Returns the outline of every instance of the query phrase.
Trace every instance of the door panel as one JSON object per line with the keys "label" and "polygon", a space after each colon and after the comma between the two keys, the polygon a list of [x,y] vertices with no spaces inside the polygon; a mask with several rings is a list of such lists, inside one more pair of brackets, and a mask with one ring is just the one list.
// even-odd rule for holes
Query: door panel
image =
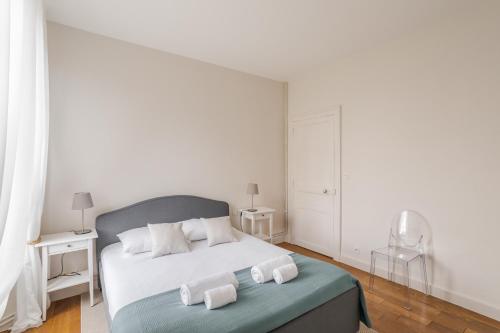
{"label": "door panel", "polygon": [[335,192],[335,179],[334,175],[335,157],[334,133],[335,129],[333,116],[329,116],[318,119],[293,122],[291,129],[291,145],[290,158],[291,186],[290,207],[292,231],[292,242],[296,244],[327,255],[333,256],[334,228],[334,203],[333,196]]}

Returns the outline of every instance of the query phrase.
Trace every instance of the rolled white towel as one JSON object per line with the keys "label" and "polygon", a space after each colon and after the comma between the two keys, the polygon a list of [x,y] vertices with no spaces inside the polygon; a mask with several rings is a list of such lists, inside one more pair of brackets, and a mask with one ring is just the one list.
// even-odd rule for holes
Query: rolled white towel
{"label": "rolled white towel", "polygon": [[272,274],[274,279],[276,283],[281,284],[289,281],[297,277],[298,275],[298,269],[295,263],[291,263],[293,264],[289,264],[281,266],[275,269],[274,269]]}
{"label": "rolled white towel", "polygon": [[237,298],[237,294],[236,289],[233,284],[228,284],[223,286],[208,290],[204,292],[204,301],[207,309],[210,310],[225,306],[230,303],[236,302]]}
{"label": "rolled white towel", "polygon": [[190,305],[199,303],[203,302],[204,292],[208,290],[229,284],[233,285],[236,290],[239,286],[239,283],[234,273],[230,272],[224,272],[211,275],[204,278],[198,279],[182,285],[180,287],[180,291],[181,299],[184,305]]}
{"label": "rolled white towel", "polygon": [[288,255],[283,255],[278,257],[270,259],[252,267],[251,270],[251,275],[254,281],[258,283],[264,283],[269,281],[273,279],[273,269],[292,263],[294,263],[293,258]]}

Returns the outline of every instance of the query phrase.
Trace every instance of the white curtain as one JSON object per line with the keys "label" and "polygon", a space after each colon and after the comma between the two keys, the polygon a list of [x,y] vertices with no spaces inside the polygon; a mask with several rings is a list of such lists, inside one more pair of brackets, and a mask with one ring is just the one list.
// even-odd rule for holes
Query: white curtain
{"label": "white curtain", "polygon": [[45,22],[42,0],[0,0],[0,278],[0,318],[3,316],[8,298],[12,290],[16,287],[16,318],[11,332],[21,332],[30,327],[41,325],[41,274],[40,259],[36,250],[27,244],[39,237],[45,185],[48,141],[48,71],[46,47]]}

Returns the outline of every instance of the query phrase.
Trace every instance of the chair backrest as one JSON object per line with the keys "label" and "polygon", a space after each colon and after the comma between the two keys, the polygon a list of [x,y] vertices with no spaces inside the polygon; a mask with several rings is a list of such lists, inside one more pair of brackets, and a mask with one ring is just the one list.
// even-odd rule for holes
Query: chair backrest
{"label": "chair backrest", "polygon": [[391,227],[389,238],[389,246],[397,246],[417,250],[421,252],[425,252],[425,245],[428,240],[429,242],[430,234],[430,227],[426,219],[422,215],[415,211],[409,210],[404,210],[394,218]]}

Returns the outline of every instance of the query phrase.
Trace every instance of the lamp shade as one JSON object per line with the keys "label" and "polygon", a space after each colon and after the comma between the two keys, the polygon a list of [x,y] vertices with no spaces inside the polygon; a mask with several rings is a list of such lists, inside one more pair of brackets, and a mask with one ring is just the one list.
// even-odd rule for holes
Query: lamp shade
{"label": "lamp shade", "polygon": [[73,198],[72,209],[75,210],[79,210],[93,207],[93,203],[91,195],[89,192],[79,192],[74,194]]}
{"label": "lamp shade", "polygon": [[259,195],[258,184],[253,183],[249,183],[247,187],[247,194],[254,195]]}

